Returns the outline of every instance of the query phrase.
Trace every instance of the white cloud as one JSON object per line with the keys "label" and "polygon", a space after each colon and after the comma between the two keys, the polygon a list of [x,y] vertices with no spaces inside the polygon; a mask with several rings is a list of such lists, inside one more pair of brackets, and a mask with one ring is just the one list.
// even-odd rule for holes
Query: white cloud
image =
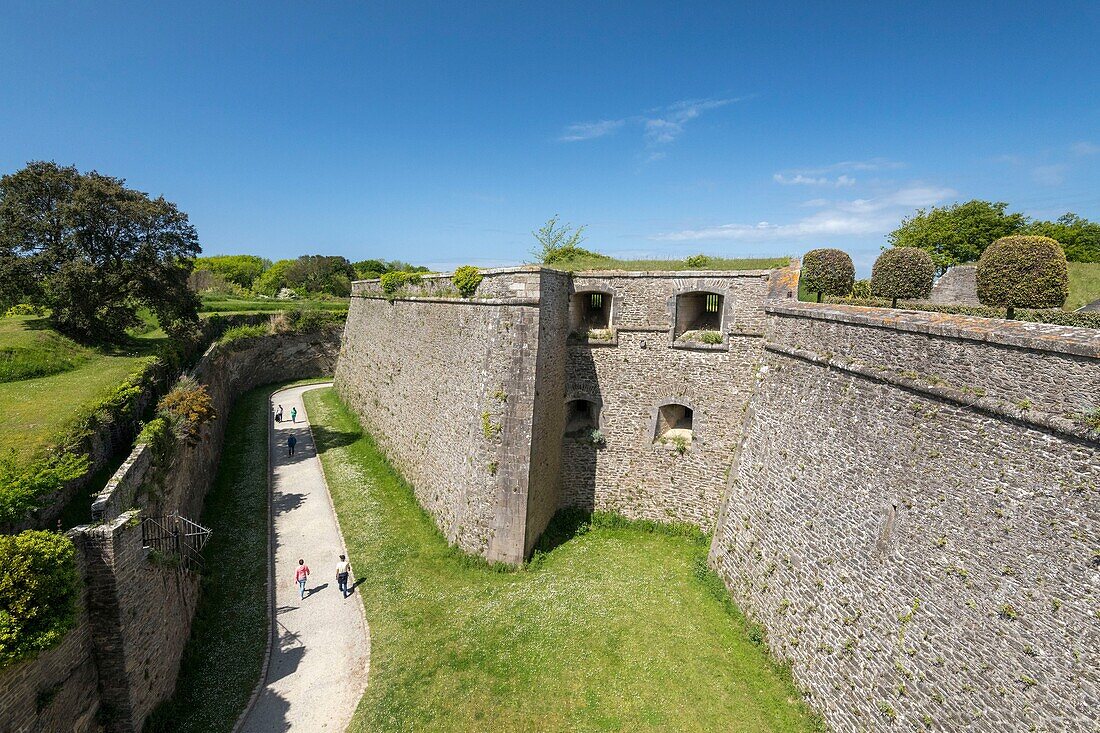
{"label": "white cloud", "polygon": [[623,126],[625,120],[604,120],[593,122],[580,123],[569,125],[558,139],[565,142],[570,142],[586,140],[597,138],[613,133]]}
{"label": "white cloud", "polygon": [[1082,141],[1073,145],[1071,149],[1075,155],[1083,157],[1100,153],[1100,145],[1086,141]]}
{"label": "white cloud", "polygon": [[765,242],[820,237],[855,236],[886,233],[896,227],[902,217],[917,208],[933,205],[955,195],[952,189],[914,184],[874,198],[829,202],[814,199],[809,205],[828,205],[826,209],[794,222],[778,224],[764,221],[753,224],[731,223],[657,234],[650,238],[660,241],[728,240],[748,242]]}
{"label": "white cloud", "polygon": [[[650,110],[645,113],[625,118],[576,123],[567,126],[557,140],[564,142],[573,142],[593,139],[606,136],[629,124],[640,128],[647,147],[654,147],[666,145],[674,141],[684,133],[686,125],[704,112],[731,104],[745,98],[733,98],[719,99],[711,99],[683,100],[667,106]],[[650,156],[650,159],[656,159],[663,156]]]}
{"label": "white cloud", "polygon": [[901,162],[879,157],[862,160],[855,160],[843,161],[825,166],[800,168],[783,171],[776,175],[783,174],[797,176],[816,177],[832,173],[851,172],[867,172],[902,169],[905,165]]}
{"label": "white cloud", "polygon": [[773,178],[776,182],[785,185],[808,185],[840,187],[850,187],[856,183],[855,179],[845,174],[843,174],[834,179],[829,178],[825,176],[818,177],[808,176],[801,173],[797,173],[793,175],[785,175],[781,173],[775,173]]}
{"label": "white cloud", "polygon": [[1064,182],[1066,173],[1069,167],[1065,164],[1051,164],[1038,166],[1032,169],[1032,176],[1035,181],[1041,185],[1052,186],[1059,186]]}

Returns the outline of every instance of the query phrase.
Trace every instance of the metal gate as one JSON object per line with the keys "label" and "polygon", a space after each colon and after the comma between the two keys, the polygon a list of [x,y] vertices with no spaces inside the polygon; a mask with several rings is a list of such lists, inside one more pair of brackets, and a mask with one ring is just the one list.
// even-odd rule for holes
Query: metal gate
{"label": "metal gate", "polygon": [[176,513],[161,517],[147,517],[142,520],[142,540],[143,546],[155,551],[166,559],[178,562],[182,569],[194,572],[201,572],[203,568],[202,550],[210,537],[212,531]]}

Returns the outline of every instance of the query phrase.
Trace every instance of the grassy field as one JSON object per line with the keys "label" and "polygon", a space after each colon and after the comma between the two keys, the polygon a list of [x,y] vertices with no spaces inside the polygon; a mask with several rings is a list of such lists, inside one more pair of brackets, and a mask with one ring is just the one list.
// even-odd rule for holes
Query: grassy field
{"label": "grassy field", "polygon": [[1065,306],[1066,310],[1074,310],[1100,298],[1100,263],[1069,263],[1070,293]]}
{"label": "grassy field", "polygon": [[69,367],[65,370],[43,376],[0,382],[0,403],[5,413],[0,425],[0,445],[13,449],[21,460],[35,457],[51,445],[56,438],[70,427],[83,408],[93,405],[110,395],[127,377],[140,371],[144,365],[153,360],[157,349],[165,337],[158,329],[134,339],[125,347],[94,349],[82,347],[48,329],[42,319],[23,317],[0,318],[0,349],[17,351],[19,355],[11,360],[25,373],[47,370],[53,367]]}
{"label": "grassy field", "polygon": [[686,731],[806,731],[819,729],[784,670],[775,666],[751,640],[746,625],[715,575],[705,568],[706,539],[696,530],[647,531],[633,524],[605,519],[584,532],[559,521],[555,545],[522,570],[504,573],[450,548],[397,474],[330,388],[306,393],[307,409],[356,572],[372,633],[370,682],[349,731],[471,731],[677,730]]}
{"label": "grassy field", "polygon": [[689,266],[685,259],[654,259],[630,260],[611,258],[587,258],[549,265],[548,267],[573,272],[587,270],[661,271],[679,271],[692,269],[713,270],[744,270],[769,269],[788,266],[790,257],[768,258],[748,258],[736,259],[713,257],[708,257],[705,265]]}
{"label": "grassy field", "polygon": [[91,360],[94,355],[92,351],[49,329],[44,319],[24,316],[0,318],[0,383],[10,382],[50,375],[71,370]]}
{"label": "grassy field", "polygon": [[271,313],[295,309],[310,310],[322,310],[339,312],[346,311],[349,306],[349,299],[329,300],[288,300],[237,298],[218,296],[203,296],[200,312],[204,314],[214,314]]}

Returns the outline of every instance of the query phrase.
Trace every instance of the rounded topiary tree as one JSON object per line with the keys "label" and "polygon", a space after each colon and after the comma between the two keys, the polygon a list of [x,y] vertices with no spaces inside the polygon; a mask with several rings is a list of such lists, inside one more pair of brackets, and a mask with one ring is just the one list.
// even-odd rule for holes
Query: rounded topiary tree
{"label": "rounded topiary tree", "polygon": [[1068,269],[1064,250],[1058,242],[1048,237],[1033,235],[1015,235],[1001,238],[989,245],[980,257],[977,267],[977,293],[981,304],[1006,308],[1008,319],[1014,318],[1014,308],[1060,308],[1068,296]]}
{"label": "rounded topiary tree", "polygon": [[884,251],[873,265],[870,287],[872,296],[892,299],[891,307],[896,307],[898,298],[915,299],[928,297],[931,291],[935,269],[931,255],[925,250],[914,247],[896,247]]}
{"label": "rounded topiary tree", "polygon": [[845,296],[851,293],[855,280],[854,266],[849,255],[839,249],[819,248],[807,252],[803,258],[800,277],[807,291],[817,293],[817,302],[821,302],[822,295]]}
{"label": "rounded topiary tree", "polygon": [[452,280],[455,287],[464,298],[469,298],[473,296],[481,282],[483,277],[479,270],[475,266],[466,265],[456,269],[453,275]]}

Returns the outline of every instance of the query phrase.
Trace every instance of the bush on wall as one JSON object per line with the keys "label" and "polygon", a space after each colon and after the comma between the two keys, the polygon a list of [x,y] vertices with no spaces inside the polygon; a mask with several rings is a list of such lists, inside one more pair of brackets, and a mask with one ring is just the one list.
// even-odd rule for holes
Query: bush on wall
{"label": "bush on wall", "polygon": [[159,401],[158,412],[168,418],[172,423],[178,436],[183,439],[196,440],[199,436],[199,430],[202,425],[216,418],[216,413],[205,385],[200,384],[189,375],[180,378],[175,387]]}
{"label": "bush on wall", "polygon": [[985,249],[977,265],[977,289],[980,302],[984,305],[1007,308],[1007,318],[1013,318],[1015,308],[1059,308],[1065,303],[1069,292],[1068,267],[1064,251],[1058,242],[1047,237],[1034,235],[1018,235],[999,238]]}
{"label": "bush on wall", "polygon": [[467,265],[456,269],[452,278],[455,287],[464,298],[469,298],[475,293],[483,278],[477,267]]}
{"label": "bush on wall", "polygon": [[75,623],[80,585],[75,565],[75,547],[67,536],[47,531],[26,531],[16,535],[0,535],[0,613],[0,667],[34,655],[58,644]]}
{"label": "bush on wall", "polygon": [[896,247],[883,252],[873,265],[870,287],[872,296],[892,299],[892,307],[896,307],[898,298],[911,299],[922,299],[930,296],[935,269],[931,255],[925,250],[914,247]]}
{"label": "bush on wall", "polygon": [[839,249],[819,248],[807,252],[803,259],[800,277],[806,289],[817,294],[817,301],[821,302],[822,295],[843,296],[851,294],[855,279],[854,265],[849,255]]}

